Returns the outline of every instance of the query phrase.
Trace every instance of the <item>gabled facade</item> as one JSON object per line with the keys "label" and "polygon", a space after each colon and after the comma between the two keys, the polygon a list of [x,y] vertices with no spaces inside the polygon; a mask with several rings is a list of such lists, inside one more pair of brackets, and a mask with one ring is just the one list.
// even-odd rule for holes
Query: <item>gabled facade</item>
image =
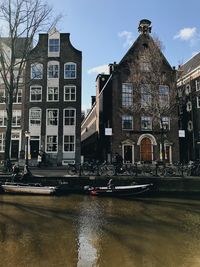
{"label": "gabled facade", "polygon": [[69,33],[60,33],[54,29],[46,34],[40,34],[37,46],[31,51],[31,55],[27,64],[26,73],[26,85],[27,83],[25,98],[25,123],[24,130],[30,133],[29,147],[32,161],[37,158],[39,149],[45,152],[52,164],[60,165],[70,163],[80,163],[80,136],[81,114],[81,86],[82,64],[82,53],[73,47],[69,38]]}
{"label": "gabled facade", "polygon": [[200,53],[198,53],[184,64],[180,66],[178,71],[179,75],[177,82],[178,93],[179,103],[179,127],[183,134],[180,138],[180,149],[181,161],[186,162],[191,160],[195,160],[200,159]]}
{"label": "gabled facade", "polygon": [[[25,87],[24,86],[25,79],[24,78],[24,71],[19,78],[19,84],[18,93],[14,94],[13,105],[13,118],[12,122],[11,143],[10,156],[11,160],[16,160],[20,157],[20,153],[23,149],[23,144],[22,140],[23,134],[23,104],[22,106],[23,100]],[[0,76],[0,160],[4,159],[5,143],[5,134],[7,125],[7,121],[6,102],[5,103],[6,95],[5,84],[1,74]],[[11,47],[10,38],[0,38],[1,48],[2,53],[4,53],[4,57],[8,64],[7,63],[8,69],[10,66],[9,62],[11,57]],[[26,42],[26,38],[17,38],[16,41],[16,46],[15,50],[16,52],[15,57],[15,61],[18,62],[22,57],[23,52],[23,48]],[[17,80],[19,68],[16,62],[16,67],[14,70],[14,75]],[[8,70],[8,76],[9,78],[9,68]]]}
{"label": "gabled facade", "polygon": [[[155,42],[150,35],[151,30],[150,26],[151,22],[147,20],[141,20],[139,27],[140,34],[136,41],[118,64],[115,63],[110,65],[110,74],[106,75],[98,75],[97,82],[96,102],[92,110],[85,119],[82,124],[82,153],[86,158],[89,157],[86,144],[90,137],[85,135],[85,131],[90,132],[90,116],[95,113],[96,117],[95,123],[91,124],[96,126],[96,136],[98,144],[96,154],[96,158],[104,160],[112,161],[116,152],[121,154],[125,163],[144,162],[152,162],[160,159],[164,156],[166,162],[171,163],[179,160],[178,120],[177,108],[175,104],[176,92],[176,71],[171,67]],[[155,56],[149,58],[150,53]],[[157,59],[156,55],[160,58]]]}

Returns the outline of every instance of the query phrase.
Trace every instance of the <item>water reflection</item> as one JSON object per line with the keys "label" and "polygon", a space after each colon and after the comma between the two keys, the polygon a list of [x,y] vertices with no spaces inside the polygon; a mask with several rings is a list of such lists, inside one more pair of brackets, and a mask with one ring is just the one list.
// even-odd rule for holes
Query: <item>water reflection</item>
{"label": "water reflection", "polygon": [[149,199],[125,200],[106,198],[91,198],[87,196],[74,196],[60,197],[18,196],[0,195],[0,266],[7,267],[54,267],[91,267],[122,267],[200,267],[200,221],[199,200],[173,199]]}
{"label": "water reflection", "polygon": [[102,205],[93,198],[92,197],[90,202],[87,197],[86,197],[80,207],[79,225],[78,232],[78,260],[77,267],[81,267],[88,266],[88,267],[97,266],[98,258],[99,247],[100,245],[102,232],[101,229],[102,224],[103,226],[103,212],[104,208],[102,203]]}

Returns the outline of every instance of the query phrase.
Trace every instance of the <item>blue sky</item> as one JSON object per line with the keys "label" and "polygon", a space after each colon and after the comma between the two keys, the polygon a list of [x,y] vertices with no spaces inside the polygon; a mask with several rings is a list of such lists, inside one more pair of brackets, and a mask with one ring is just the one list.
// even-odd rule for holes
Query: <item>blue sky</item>
{"label": "blue sky", "polygon": [[82,51],[83,60],[82,87],[82,109],[90,108],[91,95],[95,95],[95,81],[97,74],[102,72],[105,68],[104,66],[115,61],[119,62],[134,41],[138,36],[138,24],[141,19],[148,19],[152,21],[152,34],[157,36],[165,46],[163,52],[170,64],[176,67],[191,58],[195,53],[200,52],[200,0],[169,0],[165,1],[153,0],[89,0],[59,0],[55,1],[48,1],[53,8],[55,14],[62,13],[62,18],[57,27],[60,32],[69,32],[71,41],[74,47]]}

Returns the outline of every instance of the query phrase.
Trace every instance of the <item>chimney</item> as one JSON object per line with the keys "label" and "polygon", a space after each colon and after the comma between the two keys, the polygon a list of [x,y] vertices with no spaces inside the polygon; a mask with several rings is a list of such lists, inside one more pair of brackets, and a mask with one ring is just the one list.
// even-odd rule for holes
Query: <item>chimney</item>
{"label": "chimney", "polygon": [[146,34],[151,33],[151,28],[153,28],[149,25],[151,25],[151,21],[146,19],[142,19],[139,24],[138,31],[142,34]]}
{"label": "chimney", "polygon": [[96,96],[91,96],[91,103],[92,107],[93,105],[96,101]]}

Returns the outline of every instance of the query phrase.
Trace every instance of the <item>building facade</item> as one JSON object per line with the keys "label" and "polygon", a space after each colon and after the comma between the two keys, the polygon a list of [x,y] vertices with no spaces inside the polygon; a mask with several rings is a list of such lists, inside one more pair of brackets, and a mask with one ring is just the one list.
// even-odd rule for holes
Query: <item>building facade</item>
{"label": "building facade", "polygon": [[200,52],[193,57],[185,63],[179,67],[178,72],[178,78],[177,83],[179,103],[179,127],[181,131],[180,140],[180,149],[181,161],[184,162],[192,161],[200,159]]}
{"label": "building facade", "polygon": [[26,84],[24,112],[24,131],[29,132],[29,156],[32,162],[36,160],[39,150],[45,152],[48,159],[52,164],[63,165],[69,163],[80,163],[80,150],[81,140],[80,136],[81,116],[81,87],[82,65],[82,53],[73,47],[69,38],[70,33],[59,33],[55,28],[46,34],[40,34],[38,43],[31,53],[26,68]]}
{"label": "building facade", "polygon": [[[11,160],[16,160],[20,157],[20,153],[23,149],[23,144],[22,140],[23,132],[23,99],[25,87],[24,85],[25,81],[24,76],[25,68],[19,76],[19,71],[17,62],[21,60],[23,53],[23,48],[26,42],[26,38],[17,38],[15,45],[15,56],[14,56],[16,64],[15,63],[15,68],[13,72],[14,76],[14,84],[16,79],[20,79],[18,81],[18,90],[15,90],[13,94],[14,98],[13,99],[12,126],[11,137],[11,141],[10,156]],[[1,74],[0,77],[0,159],[2,160],[4,159],[5,145],[5,136],[7,124],[6,99],[8,91],[5,86],[5,82],[3,78],[4,74]],[[5,60],[4,68],[8,68],[4,70],[8,72],[6,80],[7,78],[9,82],[9,76],[10,74],[9,69],[12,51],[11,46],[11,42],[10,38],[0,38],[1,52]]]}
{"label": "building facade", "polygon": [[96,150],[96,158],[98,159],[110,161],[114,160],[115,153],[121,154],[125,163],[144,162],[152,162],[162,160],[171,163],[179,160],[178,118],[176,100],[176,71],[170,65],[162,53],[157,43],[151,36],[151,22],[148,20],[142,20],[138,28],[140,35],[119,63],[110,64],[110,72],[108,75],[102,74],[98,75],[96,83],[96,101],[91,111],[82,123],[82,153],[86,158],[90,157],[87,147],[92,146],[91,142],[97,142],[98,146],[93,146]]}

